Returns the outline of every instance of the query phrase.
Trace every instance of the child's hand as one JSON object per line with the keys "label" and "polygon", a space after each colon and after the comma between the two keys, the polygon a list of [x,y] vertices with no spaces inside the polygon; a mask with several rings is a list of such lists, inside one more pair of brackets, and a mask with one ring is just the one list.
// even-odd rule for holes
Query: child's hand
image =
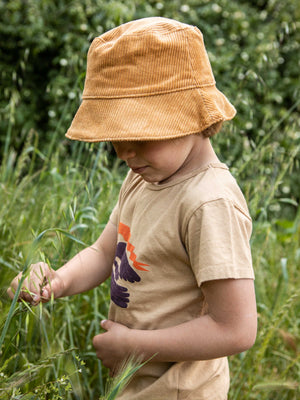
{"label": "child's hand", "polygon": [[110,320],[106,320],[101,322],[101,327],[105,329],[107,332],[97,335],[93,339],[93,345],[96,351],[97,357],[101,360],[103,365],[111,370],[111,375],[117,372],[118,369],[126,359],[129,356],[130,350],[127,344],[126,338],[130,331],[128,327]]}
{"label": "child's hand", "polygon": [[[24,280],[20,294],[18,299],[22,299],[33,305],[37,305],[41,302],[48,302],[51,298],[52,293],[55,298],[59,297],[63,291],[64,285],[62,280],[55,270],[51,269],[45,262],[39,262],[41,263],[33,264],[29,267],[30,271],[28,277]],[[13,299],[18,286],[20,280],[22,276],[22,273],[19,273],[13,280],[10,286],[7,291],[10,298]]]}

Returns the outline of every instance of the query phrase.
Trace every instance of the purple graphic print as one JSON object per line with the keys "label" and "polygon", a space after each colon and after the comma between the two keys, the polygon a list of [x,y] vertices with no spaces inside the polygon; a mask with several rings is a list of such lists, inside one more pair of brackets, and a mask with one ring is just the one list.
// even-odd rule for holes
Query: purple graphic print
{"label": "purple graphic print", "polygon": [[118,285],[116,281],[120,278],[131,283],[138,282],[141,280],[140,276],[136,273],[129,263],[126,252],[126,243],[119,242],[117,246],[115,259],[114,264],[114,271],[112,272],[111,283],[111,299],[114,303],[120,307],[124,308],[128,308],[129,298],[130,295],[127,288],[120,285]]}
{"label": "purple graphic print", "polygon": [[117,305],[123,308],[127,308],[129,301],[129,296],[128,289],[125,287],[121,286],[116,283],[115,275],[113,271],[112,273],[111,282],[111,300]]}

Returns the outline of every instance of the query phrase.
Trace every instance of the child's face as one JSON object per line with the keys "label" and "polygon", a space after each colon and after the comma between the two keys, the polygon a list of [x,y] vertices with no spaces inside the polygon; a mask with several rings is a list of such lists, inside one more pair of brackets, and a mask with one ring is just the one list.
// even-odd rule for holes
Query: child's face
{"label": "child's face", "polygon": [[185,174],[201,165],[201,158],[199,158],[199,150],[201,150],[201,144],[205,139],[200,135],[190,135],[181,138],[159,141],[119,141],[112,142],[114,148],[119,158],[125,161],[132,171],[140,175],[145,181],[153,183],[161,183],[173,180],[174,178]]}

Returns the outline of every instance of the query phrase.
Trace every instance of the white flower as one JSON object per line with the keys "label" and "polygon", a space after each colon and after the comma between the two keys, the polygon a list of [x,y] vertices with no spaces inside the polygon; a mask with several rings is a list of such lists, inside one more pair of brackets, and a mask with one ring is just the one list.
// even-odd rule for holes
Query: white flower
{"label": "white flower", "polygon": [[223,10],[222,9],[218,4],[214,3],[212,6],[212,10],[217,13],[219,13]]}
{"label": "white flower", "polygon": [[185,4],[183,4],[180,8],[181,12],[185,12],[186,13],[190,11],[190,9],[189,5]]}
{"label": "white flower", "polygon": [[56,116],[56,112],[53,110],[49,110],[48,112],[48,116],[51,118],[55,118]]}
{"label": "white flower", "polygon": [[261,20],[265,20],[266,19],[268,14],[267,11],[263,10],[260,14],[260,18]]}
{"label": "white flower", "polygon": [[225,39],[223,38],[218,38],[215,40],[215,44],[218,46],[221,46],[225,43]]}
{"label": "white flower", "polygon": [[256,35],[259,40],[260,40],[264,39],[264,35],[265,36],[263,32],[258,32],[257,35]]}
{"label": "white flower", "polygon": [[245,52],[242,52],[241,55],[242,60],[244,61],[248,61],[249,59],[249,54]]}
{"label": "white flower", "polygon": [[240,11],[236,11],[235,13],[234,11],[233,17],[236,19],[241,19],[245,17],[245,14],[244,13]]}
{"label": "white flower", "polygon": [[68,61],[66,59],[62,58],[62,60],[61,58],[59,62],[61,66],[67,66],[68,65]]}
{"label": "white flower", "polygon": [[282,189],[281,189],[284,194],[286,194],[290,193],[290,187],[288,186],[283,186]]}

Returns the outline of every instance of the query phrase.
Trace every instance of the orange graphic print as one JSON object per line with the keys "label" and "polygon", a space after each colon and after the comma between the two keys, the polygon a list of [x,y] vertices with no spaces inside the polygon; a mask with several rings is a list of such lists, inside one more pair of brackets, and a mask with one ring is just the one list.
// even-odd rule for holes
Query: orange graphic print
{"label": "orange graphic print", "polygon": [[144,271],[149,271],[145,268],[142,267],[144,266],[150,266],[147,264],[139,262],[136,260],[137,256],[134,252],[135,247],[129,242],[130,236],[131,236],[130,229],[128,226],[120,222],[119,225],[118,231],[123,237],[127,243],[127,249],[130,254],[129,258],[132,262],[134,264],[132,264],[136,269]]}
{"label": "orange graphic print", "polygon": [[[136,283],[141,281],[141,278],[135,269],[142,271],[149,271],[145,267],[150,265],[137,261],[137,257],[134,251],[135,247],[129,242],[131,234],[128,226],[122,223],[119,223],[118,231],[125,241],[119,241],[117,245],[114,263],[114,267],[112,271],[111,282],[111,300],[118,306],[122,308],[128,308],[130,301],[130,294],[128,288],[124,286],[125,282]],[[128,261],[132,261],[132,267]],[[127,255],[129,255],[129,259]]]}

